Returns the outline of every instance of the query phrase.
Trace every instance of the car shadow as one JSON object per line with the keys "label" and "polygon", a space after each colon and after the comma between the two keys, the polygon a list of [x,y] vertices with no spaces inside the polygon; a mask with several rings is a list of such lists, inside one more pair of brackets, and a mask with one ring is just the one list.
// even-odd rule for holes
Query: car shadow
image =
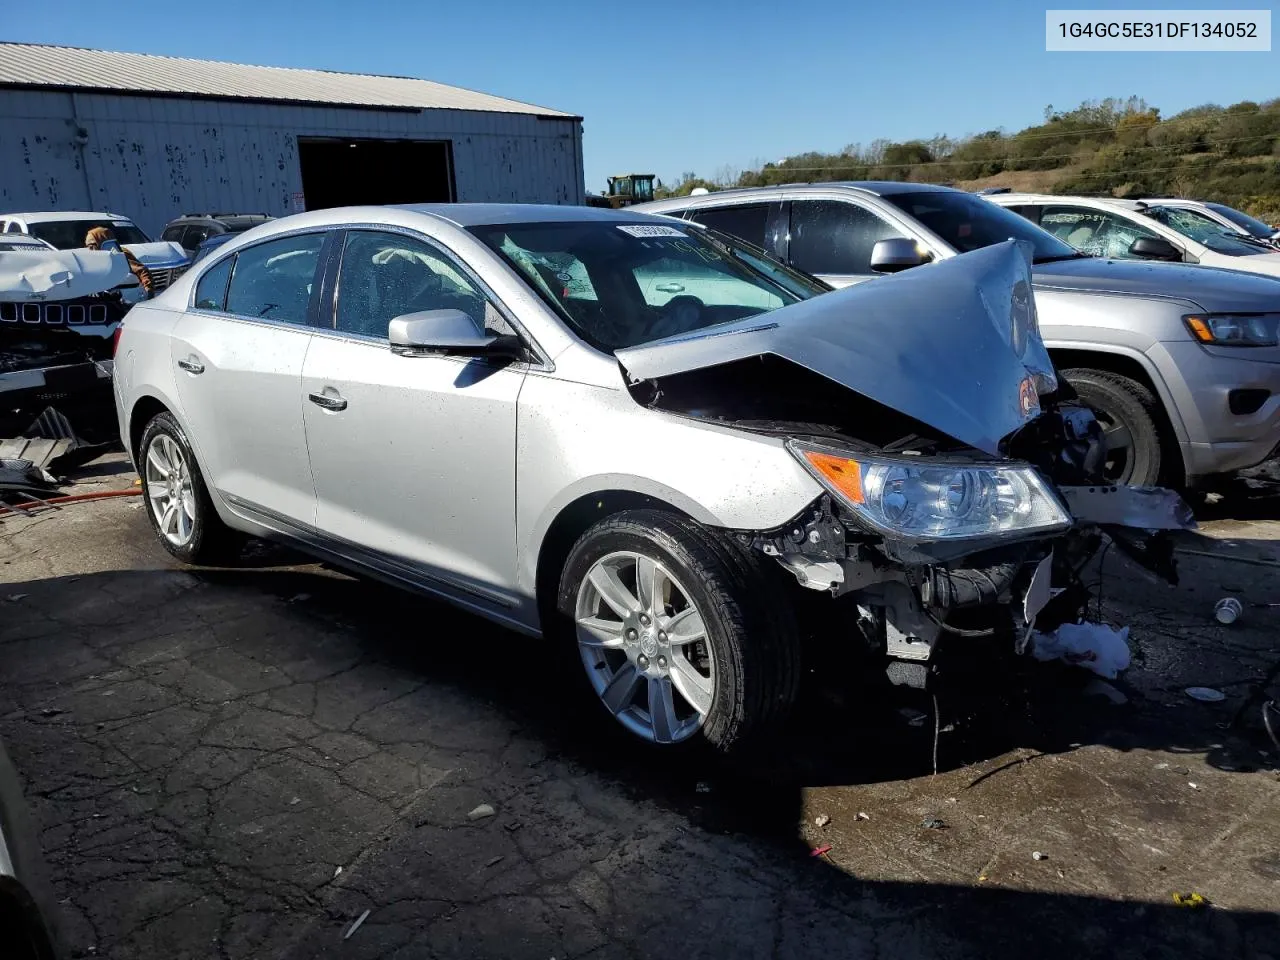
{"label": "car shadow", "polygon": [[[447,606],[388,586],[308,569],[197,569],[188,574],[204,588],[285,602],[298,631],[339,628],[361,652],[387,672],[441,687],[502,714],[553,757],[603,780],[617,793],[656,803],[690,821],[707,857],[717,852],[711,838],[729,835],[752,847],[807,907],[779,905],[764,919],[736,915],[733,903],[713,904],[727,915],[710,918],[695,909],[667,918],[667,925],[690,945],[680,956],[984,957],[1269,957],[1280,943],[1280,920],[1274,912],[1219,909],[1189,910],[1167,903],[1139,903],[1086,894],[988,887],[977,884],[891,881],[860,878],[812,854],[796,830],[804,815],[804,792],[815,787],[896,782],[985,763],[969,784],[975,788],[1017,765],[1099,744],[1118,751],[1151,750],[1207,755],[1252,744],[1224,743],[1224,732],[1213,723],[1170,719],[1148,711],[1120,721],[1110,704],[1080,697],[1087,678],[1064,666],[1024,665],[977,674],[965,694],[941,699],[935,721],[933,699],[844,674],[838,664],[809,672],[803,705],[774,749],[710,774],[703,758],[676,753],[657,762],[613,728],[573,671],[546,670],[531,678],[530,661],[546,659],[533,642]],[[107,573],[13,585],[14,591],[52,604],[60,593],[126,597],[146,581],[175,576],[169,571]],[[699,925],[741,922],[762,948],[748,953],[699,938]],[[612,903],[614,925],[651,924],[643,898]],[[534,957],[539,930],[513,931],[507,957]],[[668,943],[650,937],[615,955],[667,957]],[[22,637],[22,626],[11,617],[0,629],[0,646]],[[429,622],[433,633],[465,641],[423,644],[420,625]],[[33,656],[58,656],[56,633]],[[95,630],[134,629],[124,621],[92,624]],[[261,557],[293,560],[272,546]],[[707,874],[732,868],[709,862]],[[1013,749],[1021,754],[991,767]],[[696,902],[696,888],[679,891]]]}

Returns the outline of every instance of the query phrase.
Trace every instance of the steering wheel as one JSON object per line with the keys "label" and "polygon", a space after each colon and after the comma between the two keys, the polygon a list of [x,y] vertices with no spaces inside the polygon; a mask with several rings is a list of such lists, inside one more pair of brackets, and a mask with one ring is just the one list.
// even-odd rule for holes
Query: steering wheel
{"label": "steering wheel", "polygon": [[660,313],[648,330],[648,336],[655,339],[687,332],[698,328],[706,304],[700,298],[690,295],[678,295],[658,309]]}

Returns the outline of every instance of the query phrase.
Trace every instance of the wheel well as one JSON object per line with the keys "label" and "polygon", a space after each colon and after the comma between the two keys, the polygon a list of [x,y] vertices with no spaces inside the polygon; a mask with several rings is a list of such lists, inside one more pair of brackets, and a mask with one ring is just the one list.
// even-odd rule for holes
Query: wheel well
{"label": "wheel well", "polygon": [[684,515],[682,511],[660,499],[630,491],[608,490],[585,495],[568,504],[558,515],[547,530],[539,550],[536,572],[536,593],[540,616],[545,624],[554,613],[555,599],[564,565],[573,546],[585,531],[598,521],[627,510],[640,509],[661,509]]}
{"label": "wheel well", "polygon": [[161,413],[168,412],[168,408],[160,401],[154,397],[146,396],[139,399],[131,412],[129,426],[129,451],[136,461],[138,456],[138,448],[147,425],[155,416]]}
{"label": "wheel well", "polygon": [[1126,355],[1082,350],[1065,349],[1048,351],[1055,366],[1059,371],[1079,367],[1086,367],[1124,376],[1143,384],[1160,400],[1160,395],[1148,373],[1140,362]]}
{"label": "wheel well", "polygon": [[1073,368],[1090,368],[1126,377],[1143,385],[1150,390],[1158,405],[1159,426],[1163,436],[1165,450],[1178,464],[1182,463],[1181,452],[1178,448],[1176,431],[1173,426],[1171,415],[1159,390],[1147,371],[1139,361],[1122,354],[1070,349],[1052,349],[1048,352],[1056,368],[1061,371]]}

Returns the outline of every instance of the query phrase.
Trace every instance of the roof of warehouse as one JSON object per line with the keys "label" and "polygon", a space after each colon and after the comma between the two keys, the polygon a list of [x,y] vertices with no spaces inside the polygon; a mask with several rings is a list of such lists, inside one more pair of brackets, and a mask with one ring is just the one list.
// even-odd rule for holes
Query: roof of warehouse
{"label": "roof of warehouse", "polygon": [[244,65],[222,62],[46,45],[0,42],[0,86],[44,87],[267,101],[278,101],[408,109],[450,109],[572,118],[576,115],[426,80],[303,69]]}

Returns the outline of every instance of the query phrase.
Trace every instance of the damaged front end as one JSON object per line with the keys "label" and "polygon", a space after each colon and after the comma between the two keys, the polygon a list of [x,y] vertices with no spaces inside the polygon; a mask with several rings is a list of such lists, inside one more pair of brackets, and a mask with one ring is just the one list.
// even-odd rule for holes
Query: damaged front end
{"label": "damaged front end", "polygon": [[836,598],[844,625],[829,624],[886,659],[891,681],[926,687],[939,644],[991,637],[1021,654],[1035,630],[1078,620],[1090,596],[1079,574],[1108,540],[1172,583],[1176,578],[1169,532],[1195,526],[1189,510],[1176,493],[1163,489],[1108,486],[1102,479],[1104,440],[1092,412],[1057,378],[1037,327],[1028,258],[1012,241],[696,334],[617,352],[636,400],[650,407],[785,439],[787,449],[826,491],[800,515],[778,529],[733,532],[741,542],[779,562],[801,586]]}
{"label": "damaged front end", "polygon": [[44,410],[52,406],[62,411],[85,438],[109,440],[116,427],[111,389],[113,337],[127,310],[144,295],[123,254],[111,251],[0,251],[0,437],[20,436]]}

